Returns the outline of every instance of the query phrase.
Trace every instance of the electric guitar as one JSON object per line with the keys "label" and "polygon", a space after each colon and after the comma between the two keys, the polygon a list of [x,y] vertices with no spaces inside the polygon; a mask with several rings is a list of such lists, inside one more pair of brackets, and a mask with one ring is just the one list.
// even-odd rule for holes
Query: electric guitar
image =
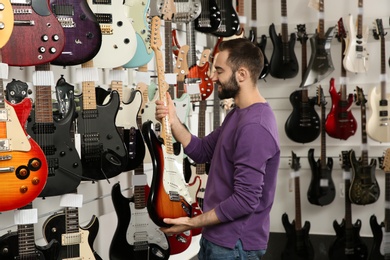
{"label": "electric guitar", "polygon": [[[287,137],[296,142],[301,143],[307,143],[315,140],[320,134],[320,119],[314,107],[316,102],[316,97],[310,98],[308,95],[308,88],[297,90],[291,93],[289,99],[293,107],[293,111],[292,112],[287,119],[285,125],[285,130]],[[301,71],[303,76],[306,70],[307,66],[307,49],[306,44],[308,38],[306,32],[306,28],[304,24],[297,24],[298,32],[298,39],[301,43],[302,47],[302,52],[301,56],[302,62],[302,67]]]}
{"label": "electric guitar", "polygon": [[311,148],[308,153],[308,158],[310,166],[312,172],[312,176],[311,180],[307,194],[308,199],[311,204],[322,206],[330,204],[334,200],[335,196],[335,187],[331,174],[332,176],[333,161],[332,157],[326,157],[326,143],[325,120],[325,109],[326,103],[323,91],[320,85],[317,89],[317,94],[318,100],[317,104],[321,107],[321,155],[317,163],[314,159],[314,150],[315,149]]}
{"label": "electric guitar", "polygon": [[238,32],[239,30],[239,24],[240,22],[232,1],[219,0],[215,0],[218,8],[219,8],[221,15],[221,23],[217,30],[211,33],[214,35],[220,37],[228,37],[232,36]]}
{"label": "electric guitar", "polygon": [[[74,191],[80,183],[83,174],[83,170],[80,157],[77,151],[70,132],[73,126],[73,121],[75,117],[74,90],[73,92],[74,87],[65,82],[63,76],[58,80],[56,86],[70,87],[69,95],[70,99],[68,102],[69,105],[67,113],[63,115],[63,118],[59,120],[54,119],[52,99],[52,82],[53,73],[50,69],[50,64],[36,65],[35,78],[35,103],[34,108],[31,112],[27,126],[27,131],[30,135],[40,146],[46,157],[48,165],[48,177],[47,182],[39,197],[45,197],[61,195]],[[9,91],[12,91],[12,86],[9,86]]]}
{"label": "electric guitar", "polygon": [[310,86],[320,81],[325,78],[329,75],[334,71],[334,67],[332,62],[331,51],[330,49],[332,40],[334,35],[335,26],[329,27],[325,34],[324,11],[324,0],[319,0],[319,18],[318,27],[314,35],[310,38],[311,50],[311,56],[309,62],[308,67],[301,83],[300,87],[305,87]]}
{"label": "electric guitar", "polygon": [[[1,154],[0,167],[2,170],[0,177],[0,212],[21,208],[34,200],[42,191],[46,183],[48,176],[48,166],[46,158],[42,150],[39,146],[25,131],[25,126],[32,107],[31,99],[25,99],[21,102],[17,104],[12,104],[4,99],[3,79],[0,76],[0,111],[2,116],[0,136],[2,140],[1,145]],[[0,48],[0,64],[2,59]]]}
{"label": "electric guitar", "polygon": [[[338,93],[335,87],[335,79],[331,77],[329,91],[331,98],[332,102],[332,106],[327,116],[325,124],[325,129],[328,135],[335,138],[346,140],[351,136],[355,134],[357,127],[357,123],[351,111],[351,107],[353,103],[353,94],[347,95],[346,76],[346,72],[345,67],[341,66],[340,89]],[[341,55],[341,59],[343,60],[345,51],[346,41],[346,33],[344,29],[342,18],[340,18],[338,22],[338,30],[337,39],[341,42],[342,46]]]}
{"label": "electric guitar", "polygon": [[[48,260],[57,259],[59,254],[59,250],[60,246],[58,241],[53,239],[47,245],[43,246],[39,246],[35,244],[34,225],[33,223],[29,223],[25,224],[17,224],[17,232],[10,232],[0,237],[0,258],[3,260],[26,259],[43,260]],[[32,209],[32,203],[30,203],[18,210],[28,210]]]}
{"label": "electric guitar", "polygon": [[61,53],[65,44],[65,35],[62,27],[50,9],[46,0],[11,0],[14,16],[14,27],[11,35],[7,43],[2,47],[3,61],[11,66],[32,66],[47,63],[57,58]]}
{"label": "electric guitar", "polygon": [[2,5],[2,7],[0,11],[0,27],[2,28],[0,31],[0,48],[2,48],[8,41],[12,33],[14,26],[14,16],[12,6],[10,0],[0,0],[0,5]]}
{"label": "electric guitar", "polygon": [[[97,21],[100,25],[102,40],[100,49],[93,59],[94,66],[98,68],[114,68],[122,66],[131,60],[137,49],[137,40],[136,33],[131,22],[124,11],[123,1],[115,0],[87,0],[89,6],[96,17]],[[108,60],[107,57],[111,57]]]}
{"label": "electric guitar", "polygon": [[201,11],[199,16],[194,20],[195,26],[195,30],[196,30],[203,33],[210,33],[214,32],[220,27],[222,22],[221,17],[221,13],[218,6],[217,5],[215,0],[201,0]]}
{"label": "electric guitar", "polygon": [[150,0],[135,0],[125,0],[123,6],[125,9],[126,14],[132,23],[133,26],[136,33],[137,43],[137,48],[135,53],[131,60],[121,67],[128,68],[135,68],[140,67],[150,62],[154,55],[154,53],[150,45],[150,27],[148,21],[147,22],[148,11],[150,4]]}
{"label": "electric guitar", "polygon": [[96,216],[92,216],[91,221],[84,227],[79,227],[79,213],[77,207],[66,207],[63,212],[58,212],[50,216],[43,224],[43,235],[46,241],[56,240],[60,242],[61,246],[58,258],[49,258],[55,260],[56,259],[60,260],[65,259],[77,259],[102,260],[102,259],[93,248],[93,244],[98,232],[99,226],[98,218]]}
{"label": "electric guitar", "polygon": [[252,0],[251,3],[251,25],[250,29],[249,36],[250,41],[260,48],[262,52],[263,56],[263,60],[264,66],[262,71],[259,77],[259,79],[263,79],[268,75],[270,70],[269,65],[268,59],[265,54],[265,50],[267,42],[267,37],[265,34],[261,35],[261,40],[259,43],[257,40],[257,5],[257,1],[256,0]]}
{"label": "electric guitar", "polygon": [[[359,233],[361,228],[361,220],[359,219],[352,225],[352,217],[351,202],[349,198],[347,192],[345,195],[345,217],[339,225],[335,219],[333,225],[334,229],[336,233],[336,238],[332,244],[329,249],[329,259],[367,259],[368,253],[367,245],[362,240]],[[349,151],[342,151],[340,156],[340,160],[342,164],[344,182],[345,188],[345,192],[349,190],[351,182],[350,177],[351,179],[350,172],[351,164],[349,156]]]}
{"label": "electric guitar", "polygon": [[60,55],[54,60],[51,63],[55,65],[68,66],[81,64],[90,60],[99,52],[101,46],[102,34],[98,23],[94,14],[90,8],[86,0],[50,0],[50,6],[52,11],[61,25],[64,31],[65,37],[66,38],[64,47]]}
{"label": "electric guitar", "polygon": [[[176,160],[173,148],[171,131],[167,116],[162,120],[160,137],[163,141],[163,143],[157,138],[151,126],[151,121],[143,123],[142,132],[151,154],[153,169],[153,175],[151,187],[151,191],[149,195],[147,204],[150,217],[158,226],[169,226],[162,220],[165,218],[175,218],[185,216],[191,216],[192,212],[191,205],[193,201],[188,191],[187,185],[184,180],[181,163],[181,160]],[[161,21],[159,17],[155,16],[152,20],[152,47],[155,53],[157,67],[159,92],[159,99],[166,102],[166,92],[169,87],[165,80],[162,62],[163,61],[161,51],[160,25]]]}
{"label": "electric guitar", "polygon": [[345,68],[347,70],[354,73],[363,73],[367,72],[369,68],[369,64],[368,59],[369,54],[367,50],[367,42],[369,33],[369,29],[367,26],[363,26],[363,0],[358,0],[358,7],[359,11],[356,24],[355,23],[351,14],[349,15],[349,19],[348,42],[345,54],[343,61],[343,65]]}
{"label": "electric guitar", "polygon": [[285,247],[282,253],[282,259],[285,260],[295,259],[310,260],[314,259],[314,249],[309,236],[310,222],[306,220],[304,225],[302,228],[301,212],[300,189],[300,181],[299,174],[300,164],[299,159],[294,152],[292,152],[291,165],[291,169],[293,170],[294,174],[295,200],[295,220],[290,224],[287,213],[282,214],[282,222],[284,227],[286,231],[287,238],[287,242]]}
{"label": "electric guitar", "polygon": [[370,138],[376,141],[381,142],[390,142],[390,107],[388,103],[390,99],[390,93],[386,93],[386,60],[385,47],[386,47],[384,35],[388,34],[384,32],[382,23],[382,19],[376,19],[376,35],[380,37],[381,47],[381,71],[380,90],[378,87],[374,87],[371,91],[369,95],[369,104],[372,112],[370,117],[368,118],[367,127],[367,133]]}
{"label": "electric guitar", "polygon": [[[370,225],[373,235],[373,244],[369,256],[369,260],[386,260],[390,259],[390,253],[388,241],[388,238],[386,234],[390,231],[390,217],[389,212],[390,214],[390,209],[385,206],[385,215],[383,223],[378,223],[376,216],[372,215],[370,218]],[[385,152],[383,163],[383,169],[385,173],[385,202],[386,204],[390,202],[390,147]]]}
{"label": "electric guitar", "polygon": [[294,50],[296,39],[296,34],[291,32],[290,39],[288,35],[287,12],[287,0],[281,0],[281,16],[283,17],[283,21],[281,25],[281,34],[277,34],[275,30],[275,25],[272,23],[269,28],[269,33],[273,46],[273,50],[270,61],[270,74],[275,78],[279,78],[284,79],[289,78],[293,78],[297,75],[299,70],[299,66]]}
{"label": "electric guitar", "polygon": [[82,69],[81,73],[83,78],[82,85],[82,93],[79,97],[80,101],[81,110],[77,112],[76,125],[76,134],[80,137],[81,145],[81,157],[83,169],[83,180],[97,180],[108,179],[118,175],[125,170],[128,164],[128,154],[127,149],[116,127],[115,122],[119,107],[120,101],[118,92],[114,91],[110,92],[110,102],[104,105],[96,105],[96,99],[94,74],[94,69],[93,60],[82,64]]}
{"label": "electric guitar", "polygon": [[355,153],[352,149],[350,152],[350,158],[352,166],[352,175],[351,186],[349,191],[349,195],[351,202],[358,205],[362,205],[371,204],[377,201],[379,197],[380,193],[380,189],[375,177],[376,159],[372,159],[369,165],[368,162],[368,150],[367,143],[366,120],[366,100],[362,89],[356,86],[356,104],[361,107],[361,121],[362,143],[362,150],[361,157],[358,161],[355,156]]}
{"label": "electric guitar", "polygon": [[[194,20],[200,15],[202,8],[201,4],[202,6],[201,0],[189,0],[185,1],[173,1],[174,7],[173,9],[175,14],[172,18],[172,21],[178,23],[185,23],[194,22]],[[157,2],[164,1],[162,0],[158,0]]]}

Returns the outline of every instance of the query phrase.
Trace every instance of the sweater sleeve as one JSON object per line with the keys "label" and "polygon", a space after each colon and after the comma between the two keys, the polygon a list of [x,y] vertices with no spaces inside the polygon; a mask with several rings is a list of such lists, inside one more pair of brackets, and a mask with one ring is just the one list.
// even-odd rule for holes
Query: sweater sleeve
{"label": "sweater sleeve", "polygon": [[264,203],[263,207],[267,207],[269,203],[261,199],[264,186],[264,179],[266,172],[267,161],[275,155],[279,150],[278,146],[271,134],[265,129],[257,124],[251,124],[242,128],[240,132],[236,135],[234,157],[233,156],[234,166],[234,189],[233,194],[215,208],[219,220],[223,222],[232,221],[236,219],[250,214],[259,208],[259,204]]}
{"label": "sweater sleeve", "polygon": [[199,163],[203,163],[210,162],[211,159],[214,152],[215,147],[218,140],[218,137],[220,132],[220,128],[217,128],[216,130],[210,133],[210,134],[203,138],[198,138],[197,136],[193,135],[192,134],[191,140],[187,147],[186,147],[184,151],[186,155],[188,155],[194,162]]}

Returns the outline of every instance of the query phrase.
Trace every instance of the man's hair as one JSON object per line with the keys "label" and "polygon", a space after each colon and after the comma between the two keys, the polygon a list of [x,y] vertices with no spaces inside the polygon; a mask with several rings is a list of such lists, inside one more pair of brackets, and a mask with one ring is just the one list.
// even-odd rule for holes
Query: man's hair
{"label": "man's hair", "polygon": [[231,67],[233,72],[237,71],[240,67],[244,67],[248,69],[250,73],[251,80],[256,83],[262,71],[264,64],[264,57],[260,48],[258,47],[249,40],[245,38],[239,38],[220,42],[218,47],[220,51],[228,51],[229,53],[227,61],[228,65]]}

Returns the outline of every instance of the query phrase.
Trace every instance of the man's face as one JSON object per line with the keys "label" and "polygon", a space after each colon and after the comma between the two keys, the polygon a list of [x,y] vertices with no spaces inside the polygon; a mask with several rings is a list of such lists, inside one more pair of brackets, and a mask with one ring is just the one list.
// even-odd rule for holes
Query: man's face
{"label": "man's face", "polygon": [[216,58],[215,65],[215,72],[212,79],[217,87],[218,93],[218,97],[221,99],[234,98],[239,92],[239,85],[236,79],[235,74],[227,64],[226,62],[228,57],[228,52],[224,51],[220,52]]}

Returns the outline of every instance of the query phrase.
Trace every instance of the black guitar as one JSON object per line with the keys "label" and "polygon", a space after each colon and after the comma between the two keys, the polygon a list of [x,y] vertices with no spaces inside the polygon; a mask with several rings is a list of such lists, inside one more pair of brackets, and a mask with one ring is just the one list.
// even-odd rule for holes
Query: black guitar
{"label": "black guitar", "polygon": [[220,26],[222,22],[221,17],[221,13],[217,5],[215,0],[201,0],[201,12],[199,16],[194,20],[195,30],[196,30],[203,33],[211,33],[216,31]]}
{"label": "black guitar", "polygon": [[[259,79],[263,79],[268,75],[270,70],[269,65],[268,59],[265,54],[265,50],[267,42],[267,36],[263,34],[262,36],[261,34],[261,39],[259,43],[257,40],[257,27],[255,26],[251,26],[249,34],[249,38],[251,42],[252,42],[261,49],[263,55],[264,61],[264,66],[262,71],[259,77]],[[251,7],[252,25],[256,24],[257,22],[257,11],[256,0],[252,0],[251,3]]]}
{"label": "black guitar", "polygon": [[309,237],[310,222],[306,220],[304,226],[302,227],[301,213],[300,190],[300,181],[299,177],[298,172],[301,166],[300,165],[299,159],[294,152],[292,152],[291,167],[294,172],[295,200],[295,205],[296,209],[295,214],[295,219],[290,224],[287,213],[282,214],[282,222],[284,227],[286,231],[287,238],[287,242],[285,247],[282,253],[282,260],[310,260],[314,259],[314,249]]}
{"label": "black guitar", "polygon": [[[77,112],[78,115],[76,119],[77,127],[75,134],[79,134],[81,143],[81,157],[83,169],[83,179],[88,180],[97,180],[108,179],[116,176],[125,170],[128,164],[128,154],[127,149],[116,127],[115,121],[119,107],[120,101],[118,92],[112,91],[110,95],[110,101],[104,105],[97,105],[95,89],[95,82],[91,81],[83,80],[82,85],[82,93],[79,97],[80,101],[81,110]],[[93,60],[82,64],[82,74],[89,74],[93,67]],[[83,75],[83,78],[91,77],[93,75]]]}
{"label": "black guitar", "polygon": [[[38,260],[50,260],[57,259],[59,252],[59,244],[58,240],[51,240],[47,245],[43,246],[37,246],[35,243],[34,224],[21,224],[17,226],[17,231],[8,233],[0,237],[0,259],[5,260],[25,259]],[[32,209],[32,203],[30,203],[20,210],[25,210]]]}
{"label": "black guitar", "polygon": [[56,213],[49,217],[43,224],[43,234],[46,241],[54,240],[60,241],[61,246],[58,258],[50,258],[50,260],[75,259],[91,259],[102,260],[102,259],[93,248],[93,244],[97,235],[99,227],[98,217],[92,215],[91,221],[84,227],[79,227],[79,215],[77,207],[66,207],[64,211]]}
{"label": "black guitar", "polygon": [[228,37],[232,36],[238,32],[240,28],[239,27],[239,21],[238,16],[234,7],[232,1],[218,0],[216,0],[217,7],[219,8],[221,15],[221,23],[217,30],[211,33],[213,34],[213,35],[221,37]]}
{"label": "black guitar", "polygon": [[308,199],[311,204],[322,206],[330,204],[334,200],[335,196],[335,188],[332,176],[333,161],[332,157],[326,157],[326,142],[325,119],[325,106],[326,104],[324,96],[323,90],[320,85],[317,90],[318,104],[321,108],[321,154],[320,158],[316,162],[314,158],[314,149],[310,149],[308,153],[308,158],[312,174],[311,180],[307,194]]}
{"label": "black guitar", "polygon": [[[368,253],[367,246],[362,240],[359,233],[361,228],[361,222],[359,219],[352,225],[352,219],[351,202],[349,198],[347,193],[345,193],[345,217],[339,225],[335,219],[333,224],[336,234],[336,238],[332,245],[330,246],[329,251],[329,259],[345,259],[352,260],[363,259],[367,259]],[[342,162],[342,166],[345,183],[345,191],[347,192],[350,186],[350,171],[351,165],[348,151],[342,151],[342,154],[340,156],[340,161]]]}
{"label": "black guitar", "polygon": [[[297,75],[299,70],[299,66],[294,50],[296,39],[295,33],[292,33],[289,39],[288,32],[288,26],[287,22],[282,22],[281,34],[278,35],[275,30],[275,25],[272,23],[269,28],[269,33],[273,46],[273,50],[270,61],[270,74],[275,78],[279,78],[284,79],[289,78],[293,78]],[[287,5],[286,0],[281,0],[281,17],[287,17]]]}
{"label": "black guitar", "polygon": [[[46,157],[48,165],[48,178],[45,186],[43,190],[39,195],[41,197],[56,196],[71,192],[80,184],[82,175],[81,159],[72,140],[70,133],[75,115],[75,106],[73,100],[73,85],[69,93],[69,104],[68,113],[61,118],[56,117],[53,113],[52,95],[51,92],[52,87],[49,83],[50,64],[45,64],[36,66],[36,71],[37,79],[35,89],[35,98],[34,107],[31,112],[28,120],[27,129],[28,134],[37,142],[43,151]],[[24,89],[21,84],[16,81],[11,81],[7,86],[7,97],[11,103],[17,102],[22,97],[27,95],[27,84]],[[63,79],[62,77],[57,81],[57,85],[63,84]]]}
{"label": "black guitar", "polygon": [[332,40],[334,35],[335,26],[329,28],[325,34],[324,26],[325,27],[323,15],[324,11],[324,0],[319,0],[319,13],[322,14],[319,19],[318,28],[315,33],[310,39],[311,49],[311,55],[308,67],[301,83],[300,87],[307,87],[316,83],[327,77],[330,73],[334,71],[334,67],[332,62],[331,53],[330,49]]}
{"label": "black guitar", "polygon": [[[388,238],[384,237],[385,232],[390,232],[390,209],[387,207],[385,207],[385,213],[384,222],[378,223],[376,216],[372,215],[370,218],[370,225],[373,235],[373,243],[368,260],[390,260],[390,252],[388,244]],[[390,148],[386,149],[386,150],[383,162],[383,169],[385,173],[385,202],[386,204],[390,202]]]}
{"label": "black guitar", "polygon": [[377,201],[379,197],[380,193],[380,189],[375,176],[376,159],[371,159],[370,164],[369,163],[367,143],[366,120],[366,100],[362,89],[356,86],[356,104],[361,107],[361,122],[362,144],[363,148],[361,154],[361,158],[357,161],[354,150],[350,150],[350,158],[352,166],[352,173],[351,186],[349,191],[349,195],[351,202],[358,205],[362,205],[371,204]]}
{"label": "black guitar", "polygon": [[[285,125],[285,130],[287,137],[295,142],[302,143],[307,143],[315,140],[320,134],[320,119],[314,107],[316,102],[316,97],[309,98],[308,93],[308,88],[303,88],[305,89],[298,90],[291,93],[289,99],[293,107],[293,111],[292,112],[287,119]],[[301,68],[302,76],[305,72],[307,67],[307,47],[306,43],[308,38],[306,33],[306,29],[304,24],[297,25],[298,31],[298,39],[302,45],[302,52],[301,56],[302,60],[302,70]]]}

